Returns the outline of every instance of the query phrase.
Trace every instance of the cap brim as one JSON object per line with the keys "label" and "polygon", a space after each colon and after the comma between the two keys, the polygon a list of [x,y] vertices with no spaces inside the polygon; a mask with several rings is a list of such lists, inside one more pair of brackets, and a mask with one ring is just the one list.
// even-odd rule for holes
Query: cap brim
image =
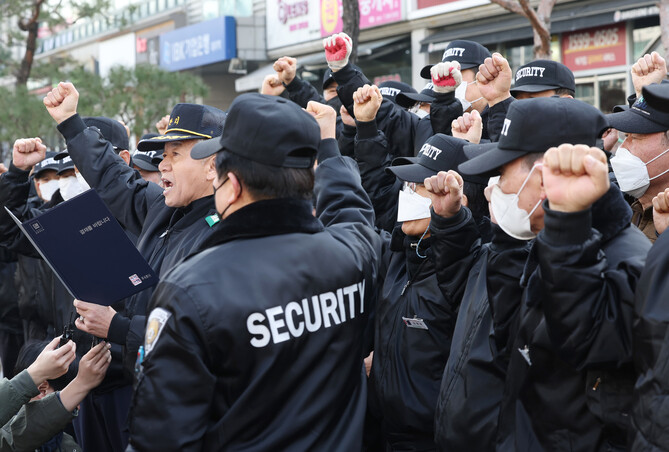
{"label": "cap brim", "polygon": [[664,84],[656,84],[648,85],[642,88],[642,93],[644,98],[651,107],[663,112],[669,112],[669,85],[662,83]]}
{"label": "cap brim", "polygon": [[37,171],[33,173],[33,177],[37,177],[46,171],[56,171],[57,174],[58,170],[58,167],[51,166],[47,166],[47,167],[42,168]]}
{"label": "cap brim", "polygon": [[132,161],[133,165],[134,165],[143,170],[148,171],[159,171],[157,164],[153,164],[153,159],[151,159],[151,162],[138,158],[135,156],[133,156]]}
{"label": "cap brim", "polygon": [[169,133],[164,135],[160,135],[149,139],[140,140],[137,146],[137,150],[144,152],[148,151],[155,150],[163,149],[166,142],[183,141],[197,139],[202,139],[202,136],[188,134],[181,132],[177,134],[175,133]]}
{"label": "cap brim", "polygon": [[[431,80],[431,68],[435,65],[426,65],[421,69],[420,76],[424,79]],[[481,65],[477,63],[465,63],[459,62],[460,64],[460,70],[464,70],[468,69],[477,68]],[[458,60],[453,60],[456,61]]]}
{"label": "cap brim", "polygon": [[613,113],[617,113],[621,112],[628,111],[630,107],[627,105],[622,104],[620,105],[615,105],[613,108]]}
{"label": "cap brim", "polygon": [[396,97],[396,103],[401,106],[405,108],[409,108],[418,102],[432,103],[435,99],[434,97],[419,93],[399,93]]}
{"label": "cap brim", "polygon": [[58,161],[63,159],[69,156],[69,154],[67,150],[57,153],[54,157],[53,156],[54,160]]}
{"label": "cap brim", "polygon": [[393,173],[397,178],[403,181],[419,183],[422,184],[426,178],[433,176],[438,172],[428,168],[416,162],[417,162],[418,158],[398,158],[393,161],[392,166],[386,168],[385,171]]}
{"label": "cap brim", "polygon": [[502,150],[498,147],[498,143],[487,143],[475,145],[465,145],[463,151],[469,160],[460,164],[457,171],[464,175],[473,176],[477,176],[492,177],[500,174],[500,168],[506,164],[529,153],[526,151]]}
{"label": "cap brim", "polygon": [[605,116],[611,128],[627,133],[646,134],[662,132],[669,130],[668,126],[659,124],[647,118],[633,109],[627,109],[629,110],[616,113],[612,113]]}
{"label": "cap brim", "polygon": [[542,85],[535,84],[531,85],[523,85],[516,87],[511,88],[510,92],[513,95],[518,92],[523,92],[534,93],[554,89],[559,89],[560,87],[556,85]]}
{"label": "cap brim", "polygon": [[208,157],[222,150],[222,147],[220,142],[221,138],[220,137],[216,137],[211,139],[205,140],[198,143],[191,149],[191,158],[196,159],[203,159]]}

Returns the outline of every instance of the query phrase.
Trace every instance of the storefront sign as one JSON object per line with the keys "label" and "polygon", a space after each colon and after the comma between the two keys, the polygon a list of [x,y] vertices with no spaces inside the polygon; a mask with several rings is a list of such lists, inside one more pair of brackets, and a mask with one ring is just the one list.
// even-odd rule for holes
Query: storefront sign
{"label": "storefront sign", "polygon": [[645,7],[627,10],[621,10],[615,11],[614,16],[614,22],[628,21],[640,18],[659,15],[659,8],[656,6],[649,6]]}
{"label": "storefront sign", "polygon": [[417,0],[416,5],[417,3],[417,9],[422,9],[435,6],[442,5],[450,3],[454,3],[462,0]]}
{"label": "storefront sign", "polygon": [[319,27],[319,10],[317,2],[306,0],[267,0],[266,7],[266,21],[267,49],[272,49],[314,40],[320,38]]}
{"label": "storefront sign", "polygon": [[621,66],[626,64],[626,36],[625,23],[589,29],[564,34],[562,40],[562,62],[574,72],[579,71],[609,67]]}
{"label": "storefront sign", "polygon": [[[402,20],[402,0],[359,0],[360,24],[360,30],[395,22]],[[320,0],[321,34],[321,38],[332,34],[341,32],[343,28],[342,12],[343,12],[342,0]]]}
{"label": "storefront sign", "polygon": [[232,59],[236,57],[236,25],[234,17],[225,16],[172,31],[161,35],[160,40],[161,49],[160,56],[160,66],[170,71],[174,71],[186,69]]}

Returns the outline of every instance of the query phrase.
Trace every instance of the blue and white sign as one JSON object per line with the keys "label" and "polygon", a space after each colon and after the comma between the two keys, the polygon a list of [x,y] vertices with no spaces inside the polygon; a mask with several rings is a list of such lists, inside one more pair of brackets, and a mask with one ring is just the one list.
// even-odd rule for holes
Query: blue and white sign
{"label": "blue and white sign", "polygon": [[236,57],[236,25],[234,17],[226,16],[185,27],[160,35],[160,66],[170,71],[176,71],[205,65],[231,59]]}

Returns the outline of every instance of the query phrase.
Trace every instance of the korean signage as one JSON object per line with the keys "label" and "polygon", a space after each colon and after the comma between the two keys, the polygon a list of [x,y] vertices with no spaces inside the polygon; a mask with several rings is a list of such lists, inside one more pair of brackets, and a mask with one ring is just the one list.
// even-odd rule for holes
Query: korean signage
{"label": "korean signage", "polygon": [[619,24],[583,30],[564,34],[562,38],[562,62],[574,72],[601,68],[625,65],[627,61],[626,48],[626,30],[624,22]]}
{"label": "korean signage", "polygon": [[317,2],[308,0],[267,0],[266,6],[267,28],[267,49],[272,49],[314,40],[320,38],[319,27],[319,10]]}
{"label": "korean signage", "polygon": [[231,59],[236,57],[236,25],[234,17],[226,16],[185,27],[160,35],[160,66],[170,71],[176,71],[205,65]]}
{"label": "korean signage", "polygon": [[160,65],[160,37],[161,33],[166,33],[175,29],[175,21],[169,21],[162,24],[141,30],[138,30],[135,34],[135,46],[136,64],[143,64]]}
{"label": "korean signage", "polygon": [[[364,29],[382,25],[398,21],[402,19],[402,4],[401,0],[359,0],[360,24],[360,29]],[[343,28],[342,12],[343,12],[342,0],[320,0],[321,30],[321,38],[332,34],[341,32]]]}
{"label": "korean signage", "polygon": [[439,5],[442,5],[456,2],[461,0],[417,0],[416,5],[417,9],[421,9]]}

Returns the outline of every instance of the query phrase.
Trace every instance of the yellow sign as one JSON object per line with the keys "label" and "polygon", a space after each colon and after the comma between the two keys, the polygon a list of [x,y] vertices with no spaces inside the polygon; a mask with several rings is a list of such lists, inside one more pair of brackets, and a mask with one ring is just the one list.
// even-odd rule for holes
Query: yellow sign
{"label": "yellow sign", "polygon": [[339,10],[339,5],[337,0],[321,0],[321,21],[323,30],[328,34],[333,33],[338,24],[338,20],[340,15]]}

